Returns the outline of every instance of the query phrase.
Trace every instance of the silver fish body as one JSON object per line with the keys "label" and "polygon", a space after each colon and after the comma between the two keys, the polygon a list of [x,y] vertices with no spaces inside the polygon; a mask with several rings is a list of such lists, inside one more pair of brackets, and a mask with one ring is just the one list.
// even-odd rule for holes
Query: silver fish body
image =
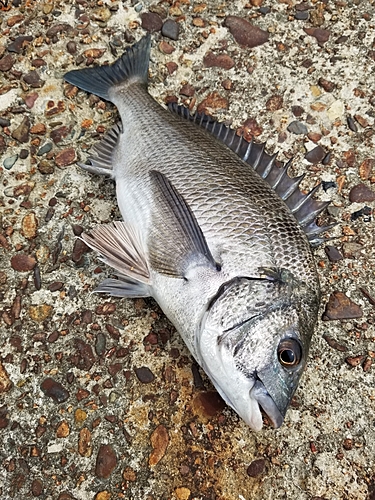
{"label": "silver fish body", "polygon": [[[91,172],[107,174],[116,181],[117,200],[124,221],[97,227],[84,240],[100,253],[104,261],[116,269],[119,279],[107,279],[97,290],[125,297],[152,296],[178,330],[192,354],[209,376],[220,394],[250,427],[258,431],[262,426],[261,407],[276,427],[280,427],[305,365],[312,333],[316,322],[320,296],[318,277],[306,232],[318,232],[310,216],[304,230],[287,204],[254,169],[212,134],[192,121],[161,107],[147,92],[147,75],[150,41],[147,36],[130,49],[111,67],[101,67],[69,72],[65,77],[67,81],[113,102],[118,108],[122,124],[117,126],[93,149],[89,164],[80,165]],[[278,175],[279,167],[270,165],[268,177]]]}

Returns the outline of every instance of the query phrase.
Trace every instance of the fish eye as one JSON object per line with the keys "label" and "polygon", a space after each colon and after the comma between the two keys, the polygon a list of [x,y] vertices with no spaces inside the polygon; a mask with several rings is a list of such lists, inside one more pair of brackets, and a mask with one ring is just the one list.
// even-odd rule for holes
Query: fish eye
{"label": "fish eye", "polygon": [[302,351],[300,343],[296,339],[286,338],[288,339],[283,339],[280,343],[278,347],[278,357],[279,361],[283,367],[287,368],[291,368],[296,366],[300,363],[302,356]]}

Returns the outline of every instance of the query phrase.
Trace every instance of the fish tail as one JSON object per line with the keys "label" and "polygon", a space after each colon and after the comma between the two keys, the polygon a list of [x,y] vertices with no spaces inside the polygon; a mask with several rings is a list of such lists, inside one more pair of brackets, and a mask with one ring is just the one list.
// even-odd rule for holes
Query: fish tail
{"label": "fish tail", "polygon": [[123,84],[127,81],[138,82],[147,86],[149,61],[151,42],[150,35],[147,35],[134,45],[128,48],[120,58],[116,62],[111,65],[97,66],[90,68],[70,71],[64,75],[64,79],[68,82],[88,92],[95,94],[103,99],[111,101],[113,100],[110,94],[110,90],[114,87]]}

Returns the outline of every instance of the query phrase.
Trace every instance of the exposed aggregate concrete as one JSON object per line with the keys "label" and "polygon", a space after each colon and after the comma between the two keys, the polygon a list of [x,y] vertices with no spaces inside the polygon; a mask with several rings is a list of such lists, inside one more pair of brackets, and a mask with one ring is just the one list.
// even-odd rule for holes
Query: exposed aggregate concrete
{"label": "exposed aggregate concrete", "polygon": [[[373,362],[375,355],[375,260],[374,245],[375,139],[375,1],[348,0],[299,2],[293,0],[179,1],[32,1],[1,1],[0,76],[0,437],[0,498],[80,499],[274,500],[278,499],[373,500],[375,496],[375,382]],[[140,38],[147,30],[153,32],[149,91],[160,104],[178,101],[191,109],[209,112],[250,138],[267,143],[267,151],[279,150],[282,162],[294,156],[292,174],[307,173],[302,187],[309,189],[323,181],[318,197],[333,202],[324,218],[339,223],[329,232],[334,239],[315,251],[323,292],[320,322],[313,340],[308,365],[282,429],[274,430],[267,425],[260,433],[253,433],[219,398],[203,372],[199,371],[178,335],[152,300],[117,300],[90,293],[110,273],[76,236],[97,224],[119,219],[112,182],[81,171],[74,162],[86,160],[88,150],[118,118],[115,107],[62,82],[64,73],[70,69],[114,61],[127,45]],[[243,41],[259,35],[252,48]],[[244,39],[235,29],[250,30]]]}

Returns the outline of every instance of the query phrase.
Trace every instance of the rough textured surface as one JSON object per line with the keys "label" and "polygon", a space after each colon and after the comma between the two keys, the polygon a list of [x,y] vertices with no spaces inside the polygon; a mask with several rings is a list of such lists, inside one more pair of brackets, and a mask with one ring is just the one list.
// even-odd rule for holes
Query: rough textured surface
{"label": "rough textured surface", "polygon": [[[375,59],[373,1],[317,2],[274,1],[226,2],[185,0],[180,2],[59,2],[7,1],[0,15],[2,34],[0,45],[0,185],[0,314],[1,378],[0,411],[0,498],[113,499],[173,499],[200,500],[299,499],[362,500],[375,498],[374,367],[375,347],[374,202],[348,198],[351,190],[362,183],[374,192]],[[116,121],[116,109],[92,95],[78,98],[76,90],[61,82],[66,70],[114,60],[127,44],[143,35],[141,14],[150,12],[177,22],[180,28],[177,42],[154,32],[149,91],[161,103],[178,101],[192,108],[210,109],[222,120],[231,120],[234,128],[256,129],[257,140],[266,141],[268,151],[279,150],[282,160],[294,156],[293,174],[307,173],[303,186],[308,189],[323,179],[327,188],[319,193],[320,199],[333,201],[329,212],[338,225],[330,232],[343,259],[330,262],[322,246],[315,251],[323,290],[322,315],[330,296],[340,291],[361,308],[362,318],[321,322],[314,337],[308,366],[283,426],[278,432],[268,428],[255,435],[231,411],[216,401],[205,375],[197,370],[179,337],[152,300],[120,301],[89,293],[110,272],[75,238],[85,228],[118,218],[112,182],[83,172],[70,162],[85,159],[87,149]],[[239,46],[224,24],[227,15],[241,17],[269,34],[267,42],[253,49]],[[235,62],[233,68],[204,66],[204,57],[209,53],[228,56]],[[303,158],[318,145],[328,154],[320,163],[310,163]],[[297,118],[308,130],[307,136],[290,133],[286,127]],[[146,366],[155,378],[144,384],[135,372]],[[187,84],[196,91],[191,95],[180,95],[180,89]],[[39,157],[37,152],[49,141],[54,146]],[[156,449],[161,459],[153,466],[148,462]],[[16,162],[4,169],[4,161],[19,154]],[[174,50],[163,51],[166,41]]]}

